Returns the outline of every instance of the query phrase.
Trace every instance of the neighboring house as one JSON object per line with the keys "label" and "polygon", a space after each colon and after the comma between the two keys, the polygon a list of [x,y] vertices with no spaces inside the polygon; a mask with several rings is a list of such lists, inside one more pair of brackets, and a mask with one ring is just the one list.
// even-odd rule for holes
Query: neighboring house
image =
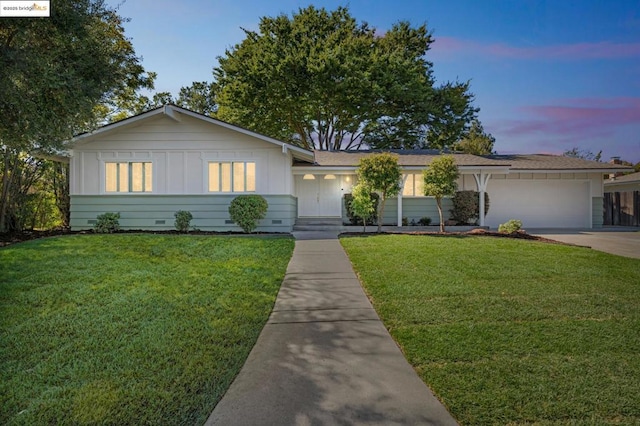
{"label": "neighboring house", "polygon": [[623,192],[627,192],[640,191],[640,172],[639,172],[629,174],[617,176],[615,174],[611,177],[607,178],[604,183],[604,193]]}
{"label": "neighboring house", "polygon": [[[350,191],[356,180],[355,172],[359,160],[369,152],[343,152],[309,151],[227,123],[172,105],[168,105],[75,137],[70,144],[71,228],[76,229],[92,228],[99,213],[120,212],[122,229],[174,229],[174,212],[188,209],[193,215],[192,225],[202,230],[239,230],[229,218],[228,205],[239,194],[254,193],[264,195],[269,205],[267,216],[259,224],[259,231],[290,232],[298,217],[346,218],[342,196]],[[602,226],[603,175],[627,169],[623,166],[548,155],[507,155],[481,156],[454,154],[461,173],[458,188],[489,192],[490,208],[486,217],[479,221],[493,228],[510,219],[521,219],[525,227],[562,227],[589,228]],[[437,221],[437,212],[433,198],[421,195],[421,172],[438,152],[422,151],[397,151],[404,174],[402,195],[388,201],[384,224],[400,224],[402,217],[417,220],[426,215]],[[444,206],[448,213],[450,202]]]}
{"label": "neighboring house", "polygon": [[640,172],[624,175],[612,174],[610,178],[606,179],[604,183],[604,225],[611,225],[634,226],[640,226]]}

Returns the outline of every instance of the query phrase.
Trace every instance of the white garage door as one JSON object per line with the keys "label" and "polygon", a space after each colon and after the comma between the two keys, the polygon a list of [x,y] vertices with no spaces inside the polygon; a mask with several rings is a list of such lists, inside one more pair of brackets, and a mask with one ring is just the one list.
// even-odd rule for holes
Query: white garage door
{"label": "white garage door", "polygon": [[562,228],[585,228],[590,227],[591,205],[589,182],[554,180],[498,180],[490,179],[487,190],[490,198],[490,208],[486,218],[486,224],[493,228],[511,219],[517,219],[523,221],[523,229],[541,227]]}

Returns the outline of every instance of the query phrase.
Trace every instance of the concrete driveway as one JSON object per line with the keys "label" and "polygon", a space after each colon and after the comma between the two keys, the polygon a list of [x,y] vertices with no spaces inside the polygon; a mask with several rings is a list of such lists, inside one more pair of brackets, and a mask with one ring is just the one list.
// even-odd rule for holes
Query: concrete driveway
{"label": "concrete driveway", "polygon": [[577,245],[590,247],[596,250],[627,257],[640,259],[640,229],[636,228],[605,228],[601,229],[587,229],[583,230],[575,229],[571,230],[551,229],[534,229],[526,230],[530,234],[535,235],[554,240]]}

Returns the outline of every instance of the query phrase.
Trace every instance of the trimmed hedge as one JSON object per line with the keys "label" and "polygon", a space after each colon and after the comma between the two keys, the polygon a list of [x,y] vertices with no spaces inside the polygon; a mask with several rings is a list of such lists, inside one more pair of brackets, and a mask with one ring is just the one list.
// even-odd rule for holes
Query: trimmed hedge
{"label": "trimmed hedge", "polygon": [[[450,210],[452,220],[462,224],[467,224],[471,222],[476,223],[479,217],[479,192],[468,190],[463,191],[457,191],[452,198],[453,205],[453,209]],[[489,210],[489,196],[487,192],[485,192],[485,216]]]}
{"label": "trimmed hedge", "polygon": [[268,208],[268,204],[265,198],[260,195],[253,194],[251,195],[240,195],[233,199],[228,209],[231,219],[247,233],[253,232],[257,227],[257,222],[265,217]]}

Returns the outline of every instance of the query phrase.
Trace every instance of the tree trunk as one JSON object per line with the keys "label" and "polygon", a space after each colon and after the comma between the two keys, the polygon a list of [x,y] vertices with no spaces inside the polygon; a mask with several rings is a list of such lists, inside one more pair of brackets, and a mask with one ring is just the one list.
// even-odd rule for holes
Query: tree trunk
{"label": "tree trunk", "polygon": [[380,198],[380,208],[378,214],[378,216],[377,233],[381,233],[384,211],[386,199],[386,195],[382,194]]}
{"label": "tree trunk", "polygon": [[9,169],[12,169],[11,164],[10,151],[6,146],[3,150],[3,163],[1,181],[2,184],[0,190],[0,232],[5,232],[9,230],[8,223],[7,225],[10,200],[10,193],[11,181],[13,180],[15,171]]}
{"label": "tree trunk", "polygon": [[53,174],[52,184],[53,190],[56,200],[56,205],[59,211],[62,222],[62,226],[65,228],[69,228],[70,216],[70,205],[69,182],[69,164],[56,162],[53,165]]}
{"label": "tree trunk", "polygon": [[445,232],[445,228],[442,211],[442,206],[441,199],[440,197],[436,197],[436,201],[439,215],[440,223],[440,232],[443,233]]}

